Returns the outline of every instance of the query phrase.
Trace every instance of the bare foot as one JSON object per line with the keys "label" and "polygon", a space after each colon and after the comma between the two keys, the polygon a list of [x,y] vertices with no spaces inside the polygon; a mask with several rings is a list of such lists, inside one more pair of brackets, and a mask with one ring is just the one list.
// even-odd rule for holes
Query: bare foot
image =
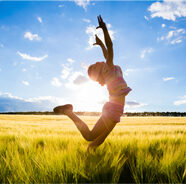
{"label": "bare foot", "polygon": [[73,106],[70,104],[65,104],[67,105],[59,106],[55,107],[53,110],[55,114],[62,115],[69,115],[67,114],[72,113],[73,109]]}

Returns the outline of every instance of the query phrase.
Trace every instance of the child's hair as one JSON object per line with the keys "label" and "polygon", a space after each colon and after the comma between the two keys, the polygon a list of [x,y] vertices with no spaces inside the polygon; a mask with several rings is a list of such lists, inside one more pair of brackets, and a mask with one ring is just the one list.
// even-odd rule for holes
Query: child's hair
{"label": "child's hair", "polygon": [[89,66],[88,70],[88,74],[91,79],[98,82],[104,83],[102,75],[103,68],[105,64],[105,62],[96,62],[96,63]]}

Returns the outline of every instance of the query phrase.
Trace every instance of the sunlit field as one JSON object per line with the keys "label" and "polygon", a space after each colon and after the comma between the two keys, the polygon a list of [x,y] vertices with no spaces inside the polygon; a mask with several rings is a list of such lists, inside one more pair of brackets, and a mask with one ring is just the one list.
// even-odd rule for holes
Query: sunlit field
{"label": "sunlit field", "polygon": [[[116,127],[106,140],[95,152],[88,155],[86,153],[88,142],[84,140],[72,122],[64,116],[28,115],[0,115],[0,183],[93,183],[127,183],[131,182],[136,183],[186,183],[186,118],[172,117],[122,117],[122,121]],[[91,129],[98,117],[81,116],[83,120],[87,122]]]}

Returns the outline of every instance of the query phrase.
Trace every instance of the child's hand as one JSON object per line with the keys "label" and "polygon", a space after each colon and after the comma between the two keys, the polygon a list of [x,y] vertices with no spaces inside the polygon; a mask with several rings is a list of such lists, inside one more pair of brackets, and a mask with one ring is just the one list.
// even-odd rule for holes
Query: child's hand
{"label": "child's hand", "polygon": [[96,43],[92,44],[95,45],[101,45],[102,43],[102,42],[96,34],[95,37]]}
{"label": "child's hand", "polygon": [[101,19],[101,15],[100,15],[97,17],[99,25],[96,29],[101,28],[103,29],[106,28],[106,24],[104,23],[102,17]]}

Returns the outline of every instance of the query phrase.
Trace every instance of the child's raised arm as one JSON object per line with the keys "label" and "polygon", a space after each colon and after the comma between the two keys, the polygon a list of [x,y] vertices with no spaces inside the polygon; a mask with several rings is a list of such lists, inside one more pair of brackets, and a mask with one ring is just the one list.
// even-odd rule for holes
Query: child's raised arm
{"label": "child's raised arm", "polygon": [[108,53],[106,62],[108,65],[109,66],[113,66],[113,44],[109,34],[105,23],[104,23],[102,18],[100,17],[102,16],[98,16],[98,20],[99,26],[98,25],[97,30],[98,28],[102,28],[103,30],[105,41],[107,49],[107,53]]}
{"label": "child's raised arm", "polygon": [[96,34],[95,37],[96,43],[92,44],[94,45],[98,45],[102,48],[103,54],[106,60],[107,60],[108,52],[107,54],[107,49],[106,49],[104,44],[103,43]]}

